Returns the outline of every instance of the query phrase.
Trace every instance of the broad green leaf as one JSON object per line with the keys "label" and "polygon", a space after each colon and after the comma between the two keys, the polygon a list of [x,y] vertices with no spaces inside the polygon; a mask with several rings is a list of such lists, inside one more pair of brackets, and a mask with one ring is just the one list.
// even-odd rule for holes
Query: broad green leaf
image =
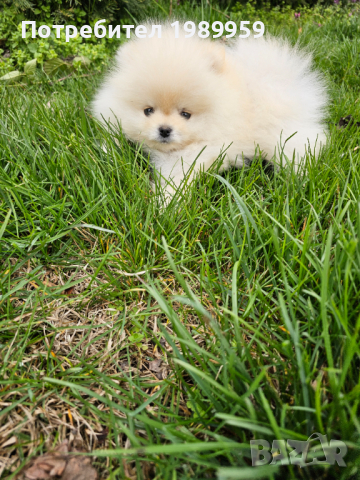
{"label": "broad green leaf", "polygon": [[86,66],[90,65],[91,61],[88,57],[84,56],[76,56],[73,60],[73,62],[79,62],[84,65]]}
{"label": "broad green leaf", "polygon": [[34,73],[36,69],[37,60],[35,59],[32,60],[27,62],[24,67],[24,72],[26,75],[30,75],[34,74]]}
{"label": "broad green leaf", "polygon": [[38,48],[38,44],[34,42],[33,43],[29,43],[27,47],[29,51],[33,54],[35,54],[36,53]]}
{"label": "broad green leaf", "polygon": [[8,72],[10,73],[3,75],[5,76],[0,77],[0,80],[13,80],[19,78],[24,75],[21,72],[16,70],[17,71]]}
{"label": "broad green leaf", "polygon": [[50,75],[60,68],[65,66],[68,67],[69,65],[65,62],[59,58],[54,58],[45,62],[44,61],[43,68],[44,72],[48,75]]}

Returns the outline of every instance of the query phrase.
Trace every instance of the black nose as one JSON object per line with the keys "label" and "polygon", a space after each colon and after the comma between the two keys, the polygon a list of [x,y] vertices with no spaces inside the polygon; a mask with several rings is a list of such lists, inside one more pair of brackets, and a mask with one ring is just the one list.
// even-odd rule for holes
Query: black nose
{"label": "black nose", "polygon": [[159,127],[159,132],[161,137],[165,138],[169,137],[172,131],[173,130],[169,127]]}

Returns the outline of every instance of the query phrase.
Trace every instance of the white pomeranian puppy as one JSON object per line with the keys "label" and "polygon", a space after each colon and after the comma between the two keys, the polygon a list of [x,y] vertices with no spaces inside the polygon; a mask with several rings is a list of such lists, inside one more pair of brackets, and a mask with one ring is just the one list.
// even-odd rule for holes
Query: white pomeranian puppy
{"label": "white pomeranian puppy", "polygon": [[207,170],[219,156],[223,155],[223,169],[233,165],[242,166],[245,160],[253,158],[258,145],[262,153],[262,158],[278,160],[282,153],[297,166],[309,147],[317,154],[320,146],[326,139],[323,122],[325,108],[328,100],[325,83],[320,74],[313,70],[311,54],[292,47],[285,41],[274,38],[256,38],[238,39],[229,45],[194,36],[187,38],[180,32],[180,38],[175,38],[174,28],[163,24],[161,38],[133,38],[118,49],[114,67],[97,93],[92,104],[93,111],[97,119],[117,125],[119,121],[123,131],[130,140],[140,143],[150,154],[150,158],[155,167],[171,183],[165,182],[167,191],[171,194],[180,183],[192,165],[191,176],[200,169]]}

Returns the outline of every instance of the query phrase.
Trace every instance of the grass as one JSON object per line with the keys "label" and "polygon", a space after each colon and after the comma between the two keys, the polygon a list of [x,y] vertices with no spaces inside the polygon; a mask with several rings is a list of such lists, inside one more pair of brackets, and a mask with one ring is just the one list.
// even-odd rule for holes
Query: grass
{"label": "grass", "polygon": [[[30,457],[46,452],[65,438],[80,441],[93,454],[100,479],[277,479],[356,479],[360,476],[359,448],[360,212],[360,185],[359,130],[352,126],[339,131],[334,124],[343,116],[351,114],[359,121],[359,17],[349,20],[342,14],[329,15],[321,28],[315,25],[310,14],[301,31],[293,19],[267,27],[314,47],[316,62],[329,78],[333,102],[329,111],[330,141],[317,164],[309,157],[306,174],[297,176],[289,166],[269,177],[257,161],[250,167],[218,175],[216,167],[179,193],[166,209],[159,211],[161,192],[151,193],[149,163],[139,148],[130,144],[117,132],[119,148],[108,133],[96,124],[86,108],[102,76],[72,77],[61,82],[51,81],[39,74],[36,84],[0,86],[0,407],[0,478],[12,479]],[[346,467],[320,465],[301,468],[295,465],[251,467],[250,439],[306,440],[314,431],[347,443]],[[190,12],[195,20],[220,18],[207,4]],[[320,442],[314,442],[308,458],[315,454]],[[186,14],[189,3],[176,7]],[[106,144],[107,155],[99,146]]]}

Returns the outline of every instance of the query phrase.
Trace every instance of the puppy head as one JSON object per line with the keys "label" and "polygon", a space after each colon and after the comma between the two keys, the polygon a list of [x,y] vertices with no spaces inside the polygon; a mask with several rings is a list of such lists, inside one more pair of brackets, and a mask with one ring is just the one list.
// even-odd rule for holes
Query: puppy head
{"label": "puppy head", "polygon": [[164,73],[137,91],[137,95],[129,103],[129,115],[123,123],[126,134],[131,138],[142,143],[150,149],[167,152],[181,149],[194,142],[201,141],[206,127],[206,123],[213,112],[213,108],[211,96],[207,96],[198,82],[192,81],[182,74],[175,78],[168,78],[164,81]]}
{"label": "puppy head", "polygon": [[166,152],[179,150],[195,142],[203,141],[209,129],[209,122],[216,117],[221,101],[220,91],[224,88],[221,78],[225,63],[225,48],[210,41],[196,38],[174,38],[174,29],[164,28],[161,38],[143,39],[132,40],[120,48],[117,59],[119,68],[110,79],[112,91],[115,92],[112,107],[114,113],[120,120],[125,134],[132,140],[144,144],[148,149]]}

